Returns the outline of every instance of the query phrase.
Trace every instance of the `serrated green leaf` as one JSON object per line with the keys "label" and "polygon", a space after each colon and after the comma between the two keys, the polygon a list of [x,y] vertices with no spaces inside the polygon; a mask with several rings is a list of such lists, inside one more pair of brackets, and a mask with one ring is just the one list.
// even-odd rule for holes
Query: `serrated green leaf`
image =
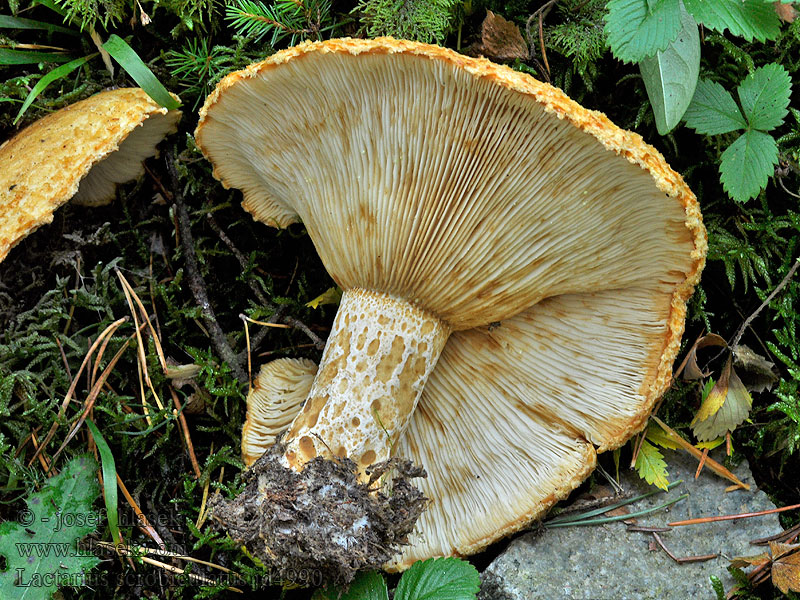
{"label": "serrated green leaf", "polygon": [[638,63],[654,114],[657,128],[660,135],[665,135],[679,123],[693,97],[699,74],[700,56],[700,42],[697,24],[680,3],[682,27],[676,39],[671,42],[665,50],[657,52],[655,56],[645,58]]}
{"label": "serrated green leaf", "polygon": [[709,80],[701,79],[697,84],[692,100],[685,113],[684,117],[687,126],[696,130],[699,134],[712,135],[721,134],[747,128],[747,123],[731,94],[720,84]]}
{"label": "serrated green leaf", "polygon": [[680,449],[680,445],[673,440],[665,431],[652,422],[648,427],[646,435],[646,440],[664,448],[672,450]]}
{"label": "serrated green leaf", "polygon": [[768,177],[774,173],[774,166],[778,163],[779,155],[776,142],[769,134],[755,130],[749,130],[740,136],[722,154],[720,167],[721,181],[726,192],[737,202],[744,202],[758,195],[768,182]]}
{"label": "serrated green leaf", "polygon": [[605,33],[614,56],[625,62],[638,62],[663,50],[677,37],[681,29],[681,21],[680,0],[611,0],[607,6],[609,11],[605,18]]}
{"label": "serrated green leaf", "polygon": [[480,586],[480,577],[476,569],[468,562],[455,558],[434,558],[423,561],[418,561],[402,576],[395,592],[394,600],[473,600],[477,594]]}
{"label": "serrated green leaf", "polygon": [[780,33],[780,20],[771,2],[765,2],[761,0],[685,0],[685,5],[690,14],[700,23],[709,29],[713,29],[721,33],[728,29],[731,34],[743,37],[748,41],[755,39],[763,42],[768,39],[775,39]]}
{"label": "serrated green leaf", "polygon": [[382,576],[378,573],[374,571],[359,573],[350,585],[346,593],[341,593],[341,589],[337,586],[333,586],[324,590],[318,589],[313,596],[312,600],[388,600],[388,592],[386,584]]}
{"label": "serrated green leaf", "polygon": [[[725,435],[728,431],[732,431],[747,418],[752,404],[752,398],[734,370],[731,357],[729,357],[718,381],[708,397],[710,399],[715,396],[712,402],[720,404],[713,412],[709,410],[703,411],[705,401],[692,424],[693,432],[699,441],[710,441]],[[719,400],[721,396],[721,404]]]}
{"label": "serrated green leaf", "polygon": [[743,80],[737,89],[743,112],[751,128],[765,131],[769,131],[781,125],[788,112],[788,106],[791,93],[791,77],[784,67],[774,62],[757,69]]}
{"label": "serrated green leaf", "polygon": [[31,495],[26,501],[27,509],[20,513],[18,522],[8,521],[0,524],[0,554],[6,558],[6,570],[0,574],[0,597],[4,600],[49,600],[59,586],[82,585],[85,573],[99,563],[99,559],[89,552],[79,550],[76,542],[95,530],[100,518],[92,506],[99,494],[95,472],[98,466],[91,456],[73,458],[59,474],[49,479],[40,492]]}
{"label": "serrated green leaf", "polygon": [[654,446],[645,440],[643,441],[636,459],[635,467],[640,477],[648,483],[654,485],[660,489],[667,490],[669,485],[668,478],[667,466],[660,451]]}
{"label": "serrated green leaf", "polygon": [[121,38],[113,33],[102,47],[109,53],[148,95],[162,106],[170,110],[176,109],[181,105],[166,89],[133,49]]}

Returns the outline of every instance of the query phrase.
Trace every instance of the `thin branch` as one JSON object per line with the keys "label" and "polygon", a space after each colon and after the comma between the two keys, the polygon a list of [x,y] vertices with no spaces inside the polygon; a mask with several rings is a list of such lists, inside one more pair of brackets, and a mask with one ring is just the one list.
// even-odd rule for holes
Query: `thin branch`
{"label": "thin branch", "polygon": [[744,322],[736,333],[730,346],[735,348],[738,344],[744,332],[750,324],[758,315],[789,282],[797,270],[800,265],[800,258],[795,260],[793,265],[787,274],[783,279],[764,301]]}
{"label": "thin branch", "polygon": [[173,200],[181,236],[181,243],[183,248],[188,282],[193,295],[202,312],[203,320],[208,328],[212,343],[222,359],[228,363],[238,380],[243,383],[248,382],[247,375],[243,369],[241,360],[231,348],[223,331],[217,320],[210,302],[204,280],[199,270],[194,245],[189,214],[184,201],[179,182],[178,174],[175,166],[173,152],[165,153],[167,169],[172,180]]}
{"label": "thin branch", "polygon": [[657,532],[653,531],[652,534],[656,541],[666,554],[677,563],[680,564],[692,562],[702,562],[717,558],[718,554],[714,554],[698,556],[680,557],[676,557],[667,547],[663,542]]}

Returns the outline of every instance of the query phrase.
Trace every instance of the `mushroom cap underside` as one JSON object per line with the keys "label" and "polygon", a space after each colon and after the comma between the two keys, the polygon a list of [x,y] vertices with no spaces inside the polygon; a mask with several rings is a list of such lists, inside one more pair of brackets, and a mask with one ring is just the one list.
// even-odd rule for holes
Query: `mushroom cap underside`
{"label": "mushroom cap underside", "polygon": [[[452,334],[426,386],[409,426],[394,453],[425,468],[429,476],[416,482],[431,502],[419,520],[405,550],[389,568],[403,570],[418,560],[436,556],[466,555],[478,552],[494,541],[522,529],[577,487],[594,468],[597,453],[618,447],[643,426],[653,404],[669,382],[670,368],[681,338],[674,335],[677,320],[665,290],[632,287],[623,296],[613,291],[551,297],[505,322]],[[262,382],[261,387],[277,390],[259,399],[268,405],[248,413],[248,423],[258,421],[256,414],[267,413],[288,424],[301,408],[297,403],[287,410],[287,399],[306,396],[317,368],[309,360],[277,361],[269,376],[276,378],[275,385]],[[254,458],[268,447],[250,433],[242,444]]]}
{"label": "mushroom cap underside", "polygon": [[155,146],[169,133],[174,132],[181,113],[160,106],[140,88],[122,88],[97,94],[39,119],[0,146],[0,261],[4,259],[11,248],[38,227],[52,221],[54,211],[72,198],[84,204],[102,204],[112,200],[116,184],[131,180],[143,173],[142,161],[155,153]]}
{"label": "mushroom cap underside", "polygon": [[375,40],[337,40],[299,45],[226,77],[206,101],[195,137],[223,184],[244,191],[244,207],[258,219],[278,227],[302,220],[330,274],[344,290],[359,287],[400,297],[438,316],[457,331],[507,319],[549,296],[634,287],[660,280],[689,294],[703,265],[706,240],[695,196],[659,153],[636,134],[619,129],[600,113],[582,108],[557,89],[511,69],[430,45],[382,38]]}

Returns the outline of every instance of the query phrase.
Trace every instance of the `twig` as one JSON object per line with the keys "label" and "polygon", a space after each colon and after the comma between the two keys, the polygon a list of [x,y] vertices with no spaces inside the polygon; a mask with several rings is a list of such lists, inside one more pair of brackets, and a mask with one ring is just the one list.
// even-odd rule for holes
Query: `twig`
{"label": "twig", "polygon": [[672,527],[705,523],[746,518],[757,516],[761,516],[776,513],[798,509],[800,508],[800,504],[797,504],[788,506],[762,511],[732,515],[726,515],[710,517],[705,517],[669,523],[667,524]]}
{"label": "twig", "polygon": [[750,324],[757,316],[771,301],[786,285],[791,279],[800,265],[800,258],[798,258],[784,278],[757,309],[747,318],[737,331],[730,346],[734,348],[737,346],[744,332]]}
{"label": "twig", "polygon": [[680,564],[692,562],[701,562],[717,558],[718,554],[684,557],[678,558],[671,552],[663,542],[657,532],[653,531],[652,534],[656,541],[666,554],[677,563]]}
{"label": "twig", "polygon": [[242,383],[247,382],[247,375],[242,367],[242,362],[230,346],[222,329],[217,320],[208,296],[205,283],[198,267],[194,246],[190,218],[180,188],[178,174],[175,166],[173,152],[165,152],[167,169],[172,180],[174,206],[177,217],[186,266],[187,280],[194,297],[202,312],[203,319],[209,331],[212,343],[222,359],[228,363],[238,380]]}
{"label": "twig", "polygon": [[751,545],[764,545],[772,541],[781,540],[785,543],[790,543],[793,538],[800,534],[800,523],[791,528],[780,532],[771,536],[765,537],[749,541]]}

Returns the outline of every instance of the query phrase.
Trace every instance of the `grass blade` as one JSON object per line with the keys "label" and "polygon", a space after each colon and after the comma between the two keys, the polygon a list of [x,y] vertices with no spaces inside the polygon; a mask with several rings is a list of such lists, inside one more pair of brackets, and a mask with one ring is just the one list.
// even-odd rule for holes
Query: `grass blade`
{"label": "grass blade", "polygon": [[[611,504],[607,506],[573,515],[567,515],[549,520],[544,525],[559,523],[563,523],[582,520],[591,517],[610,511],[625,505],[633,503],[658,493],[665,491],[661,489],[656,489],[634,497]],[[671,489],[684,481],[682,480],[672,482],[668,485],[667,490]]]}
{"label": "grass blade", "polygon": [[178,108],[181,104],[172,97],[134,50],[121,38],[113,33],[103,47],[150,97],[161,105],[171,110]]}
{"label": "grass blade", "polygon": [[51,83],[66,76],[92,58],[98,54],[93,52],[93,54],[74,60],[52,70],[40,79],[28,95],[13,122],[16,125],[29,106],[42,91]]}
{"label": "grass blade", "polygon": [[114,458],[108,445],[97,427],[91,420],[87,420],[86,424],[90,431],[100,454],[103,478],[104,496],[109,527],[114,543],[119,547],[121,544],[121,536],[118,525],[117,500],[117,476]]}
{"label": "grass blade", "polygon": [[0,48],[0,65],[9,65],[32,64],[43,62],[65,62],[70,60],[70,56],[62,54],[57,54],[33,51],[16,50],[14,49]]}
{"label": "grass blade", "polygon": [[598,525],[617,521],[626,520],[637,517],[651,514],[687,498],[690,495],[687,493],[656,507],[654,507],[623,515],[593,519],[589,519],[555,523],[545,523],[542,525],[546,528],[577,526]]}
{"label": "grass blade", "polygon": [[31,19],[16,17],[8,15],[0,15],[0,28],[13,29],[37,29],[46,30],[50,32],[57,32],[75,36],[80,35],[78,32],[68,28],[41,21]]}

